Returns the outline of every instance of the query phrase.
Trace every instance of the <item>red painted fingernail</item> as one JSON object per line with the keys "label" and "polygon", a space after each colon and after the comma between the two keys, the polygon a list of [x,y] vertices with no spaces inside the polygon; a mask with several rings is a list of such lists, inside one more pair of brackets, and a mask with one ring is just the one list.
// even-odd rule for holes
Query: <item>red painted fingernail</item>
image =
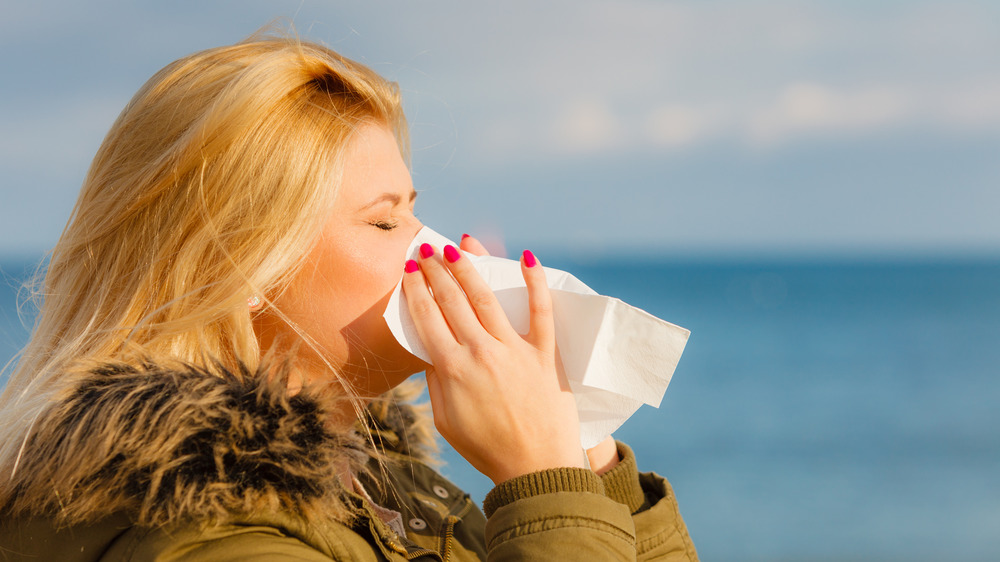
{"label": "red painted fingernail", "polygon": [[536,266],[537,262],[536,258],[530,250],[524,250],[522,257],[526,266],[530,268]]}
{"label": "red painted fingernail", "polygon": [[406,273],[411,273],[415,272],[419,270],[419,266],[417,262],[413,260],[406,260],[404,269]]}
{"label": "red painted fingernail", "polygon": [[463,233],[461,237],[462,241],[463,240],[470,237],[470,235],[465,233]]}
{"label": "red painted fingernail", "polygon": [[423,243],[420,247],[419,251],[421,258],[425,259],[430,257],[434,255],[434,250],[432,246],[427,243]]}
{"label": "red painted fingernail", "polygon": [[445,245],[443,252],[444,256],[449,263],[453,263],[457,261],[461,258],[461,255],[455,247],[450,245]]}

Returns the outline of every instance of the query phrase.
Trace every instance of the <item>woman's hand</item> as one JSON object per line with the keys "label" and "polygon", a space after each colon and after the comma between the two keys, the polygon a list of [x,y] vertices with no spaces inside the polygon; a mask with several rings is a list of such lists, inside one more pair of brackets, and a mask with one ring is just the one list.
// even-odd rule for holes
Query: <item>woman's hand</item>
{"label": "woman's hand", "polygon": [[[620,460],[617,449],[617,445],[613,437],[609,436],[595,447],[585,450],[592,470],[600,475],[617,466]],[[461,250],[479,256],[490,255],[486,248],[482,245],[478,239],[467,234],[463,234],[460,244]]]}
{"label": "woman's hand", "polygon": [[527,287],[530,313],[530,331],[523,337],[513,329],[492,291],[467,259],[454,247],[446,246],[442,254],[427,244],[421,247],[419,262],[407,261],[403,284],[411,315],[434,366],[427,370],[427,380],[436,426],[444,438],[477,469],[496,483],[535,471],[558,467],[584,467],[584,459],[579,443],[579,422],[575,401],[564,378],[557,368],[551,298],[543,270],[531,253],[526,251],[520,263]]}

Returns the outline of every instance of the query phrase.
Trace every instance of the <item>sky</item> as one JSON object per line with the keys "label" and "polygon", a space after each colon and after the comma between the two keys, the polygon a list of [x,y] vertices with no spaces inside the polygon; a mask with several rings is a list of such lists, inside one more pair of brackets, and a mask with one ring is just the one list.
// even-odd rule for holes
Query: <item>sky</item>
{"label": "sky", "polygon": [[273,21],[363,62],[400,84],[413,138],[413,179],[419,191],[418,217],[436,230],[455,238],[467,231],[517,251],[522,247],[599,257],[618,254],[666,256],[1000,256],[1000,35],[1000,3],[960,1],[623,1],[482,2],[295,1],[5,2],[0,72],[0,255],[40,255],[54,244],[71,211],[87,166],[114,118],[143,81],[166,64],[193,51],[238,41]]}

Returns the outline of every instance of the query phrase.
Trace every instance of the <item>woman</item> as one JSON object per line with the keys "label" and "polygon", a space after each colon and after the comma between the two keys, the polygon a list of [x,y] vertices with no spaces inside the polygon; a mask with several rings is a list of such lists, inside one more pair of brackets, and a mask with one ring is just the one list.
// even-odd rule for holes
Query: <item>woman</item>
{"label": "woman", "polygon": [[[191,55],[164,68],[141,89],[111,128],[88,174],[71,220],[53,252],[44,283],[45,298],[35,330],[0,400],[0,560],[357,560],[694,559],[696,555],[665,479],[637,472],[631,450],[610,440],[581,453],[575,404],[556,368],[550,301],[541,267],[529,251],[521,259],[531,305],[531,330],[524,338],[513,331],[488,288],[455,247],[422,247],[419,261],[401,261],[420,224],[413,214],[414,192],[406,164],[407,136],[397,88],[362,66],[316,44],[266,37]],[[435,426],[457,451],[497,484],[484,502],[485,514],[430,467],[432,449],[426,414],[406,403],[408,376],[426,369]],[[428,366],[399,347],[380,316],[400,275],[417,327],[434,363]],[[479,253],[481,245],[467,237],[462,249]]]}

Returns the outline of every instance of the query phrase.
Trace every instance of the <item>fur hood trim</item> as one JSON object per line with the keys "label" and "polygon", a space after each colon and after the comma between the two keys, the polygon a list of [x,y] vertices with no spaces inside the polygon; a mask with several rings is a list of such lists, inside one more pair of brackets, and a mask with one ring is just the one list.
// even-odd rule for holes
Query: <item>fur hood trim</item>
{"label": "fur hood trim", "polygon": [[241,515],[288,510],[310,520],[351,520],[354,511],[338,476],[345,468],[360,473],[370,458],[380,456],[368,443],[421,458],[433,447],[425,418],[412,405],[399,403],[391,396],[377,400],[370,409],[369,431],[332,432],[327,421],[333,408],[347,399],[310,387],[293,396],[286,388],[287,374],[241,369],[237,374],[220,367],[212,370],[186,365],[177,368],[147,365],[110,364],[76,375],[68,388],[33,424],[17,467],[0,488],[0,514],[54,517],[59,526],[92,521],[115,512],[126,512],[138,525],[159,526],[182,520],[222,522]]}

